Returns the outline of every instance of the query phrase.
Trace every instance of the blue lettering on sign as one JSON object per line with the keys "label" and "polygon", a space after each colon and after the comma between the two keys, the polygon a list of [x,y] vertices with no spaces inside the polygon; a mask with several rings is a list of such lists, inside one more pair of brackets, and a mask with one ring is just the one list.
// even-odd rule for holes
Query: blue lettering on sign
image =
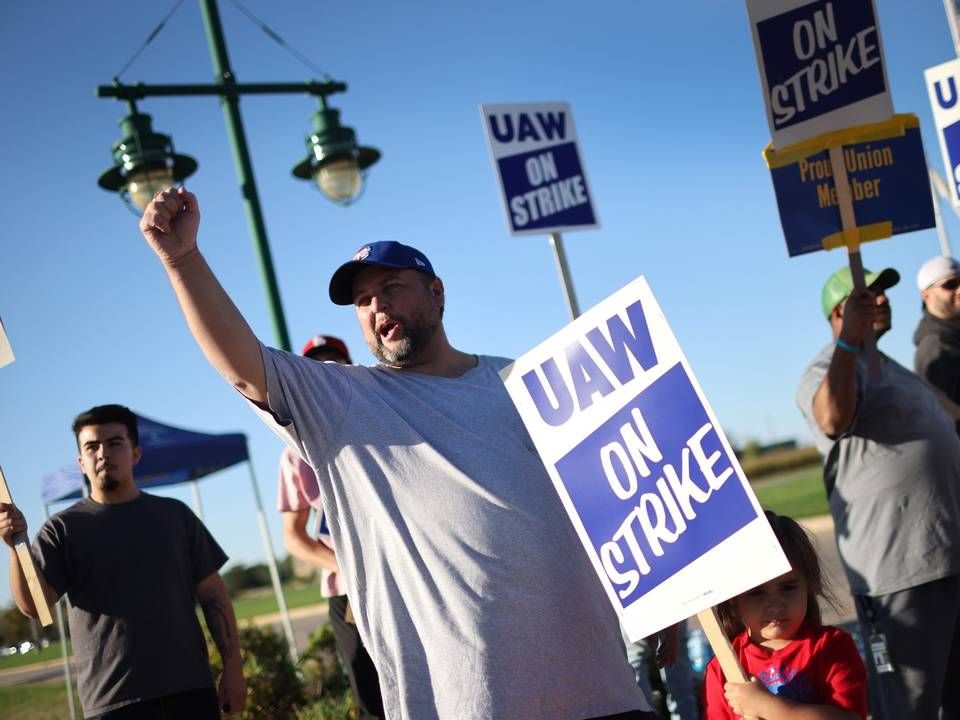
{"label": "blue lettering on sign", "polygon": [[[902,136],[843,146],[843,155],[853,200],[856,225],[860,227],[887,222],[892,223],[892,234],[899,234],[935,226],[930,187],[919,128],[909,127]],[[828,151],[824,151],[794,163],[770,169],[789,255],[794,256],[823,249],[823,239],[843,230]],[[960,162],[960,139],[954,138],[958,156],[951,155],[952,163]]]}
{"label": "blue lettering on sign", "polygon": [[934,82],[936,100],[941,109],[949,109],[955,106],[958,100],[955,78],[952,76],[946,80],[947,86],[947,93],[944,92],[942,80]]}
{"label": "blue lettering on sign", "polygon": [[539,112],[531,114],[521,112],[515,117],[512,113],[492,114],[488,114],[488,122],[492,135],[497,141],[502,143],[550,140],[564,140],[566,136],[566,116],[564,112]]}
{"label": "blue lettering on sign", "polygon": [[[577,409],[584,410],[592,404],[595,395],[606,396],[614,391],[614,386],[586,350],[581,341],[576,340],[565,348],[564,356],[573,384],[572,394],[560,371],[555,358],[549,358],[541,364],[542,378],[533,369],[522,375],[522,380],[542,419],[548,424],[554,426],[562,425],[574,415],[573,394],[577,400]],[[589,343],[597,352],[608,369],[622,386],[635,378],[634,368],[630,360],[631,356],[645,372],[657,365],[657,358],[642,305],[639,300],[626,308],[630,328],[617,313],[605,321],[609,343],[598,326],[585,333]]]}
{"label": "blue lettering on sign", "polygon": [[783,129],[886,91],[878,31],[871,0],[820,0],[757,23],[760,51],[767,82],[767,92],[775,128]]}
{"label": "blue lettering on sign", "polygon": [[960,195],[960,121],[947,126],[940,130],[942,131],[949,159],[951,175],[951,181]]}
{"label": "blue lettering on sign", "polygon": [[625,608],[756,518],[757,514],[734,470],[733,463],[683,367],[677,363],[559,461],[555,467],[606,572]]}
{"label": "blue lettering on sign", "polygon": [[515,230],[533,230],[556,227],[574,227],[582,225],[594,225],[596,221],[575,143],[570,142],[547,148],[500,158],[498,164],[509,209],[511,226]]}

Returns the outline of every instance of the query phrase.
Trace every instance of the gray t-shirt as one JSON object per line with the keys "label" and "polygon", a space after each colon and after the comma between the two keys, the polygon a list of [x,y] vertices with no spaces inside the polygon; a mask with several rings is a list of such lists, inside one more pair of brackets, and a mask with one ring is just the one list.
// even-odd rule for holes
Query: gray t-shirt
{"label": "gray t-shirt", "polygon": [[85,717],[95,716],[132,703],[188,690],[214,686],[204,638],[195,609],[194,590],[197,583],[220,568],[228,558],[193,512],[179,501],[141,493],[135,500],[118,504],[100,504],[86,498],[49,518],[33,541],[34,554],[44,578],[58,594],[66,594],[70,602],[69,621],[74,656],[78,674],[78,691]]}
{"label": "gray t-shirt", "polygon": [[499,720],[575,720],[647,708],[626,661],[616,617],[497,372],[509,361],[480,356],[477,367],[454,379],[388,369],[320,363],[264,347],[270,413],[260,413],[272,428],[314,467],[339,562],[365,644],[379,672],[385,710],[391,720]]}
{"label": "gray t-shirt", "polygon": [[834,349],[832,343],[819,353],[802,377],[796,399],[824,459],[824,482],[835,487],[829,498],[839,549],[853,594],[880,595],[899,591],[960,572],[960,443],[952,422],[946,417],[932,392],[918,376],[883,355],[880,378],[867,382],[868,371],[865,358],[860,357],[857,369],[857,411],[850,429],[837,439],[831,439],[819,428],[813,416],[813,398],[828,368]]}

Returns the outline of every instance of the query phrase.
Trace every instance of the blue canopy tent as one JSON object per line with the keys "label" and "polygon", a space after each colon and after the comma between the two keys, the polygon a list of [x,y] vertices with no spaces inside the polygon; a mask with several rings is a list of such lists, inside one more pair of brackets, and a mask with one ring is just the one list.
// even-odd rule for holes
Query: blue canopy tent
{"label": "blue canopy tent", "polygon": [[[135,470],[138,487],[148,488],[194,481],[213,473],[249,459],[245,435],[239,433],[223,434],[207,434],[166,425],[142,416],[138,415],[138,428],[143,455]],[[42,483],[42,499],[45,504],[83,497],[84,477],[77,463],[72,463],[44,477]]]}
{"label": "blue canopy tent", "polygon": [[[239,433],[217,434],[201,433],[164,424],[138,414],[138,428],[142,458],[135,468],[135,478],[139,487],[144,489],[190,482],[193,488],[195,509],[199,517],[203,518],[197,480],[244,461],[248,463],[257,512],[272,581],[280,610],[282,625],[295,663],[297,659],[297,651],[286,605],[282,592],[273,549],[258,487],[248,452],[246,435]],[[76,461],[43,477],[41,491],[45,512],[49,517],[49,505],[56,502],[80,498],[88,495],[85,479]],[[75,717],[61,606],[57,603],[56,610],[62,645],[71,719]]]}

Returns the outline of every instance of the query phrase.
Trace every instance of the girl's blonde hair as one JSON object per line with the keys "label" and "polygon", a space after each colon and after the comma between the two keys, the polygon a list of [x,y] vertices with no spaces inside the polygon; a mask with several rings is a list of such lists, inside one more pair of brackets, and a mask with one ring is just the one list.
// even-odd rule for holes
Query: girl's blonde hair
{"label": "girl's blonde hair", "polygon": [[[807,532],[792,518],[765,511],[765,515],[793,570],[799,573],[806,581],[808,591],[806,621],[819,625],[822,621],[819,598],[823,598],[828,605],[836,609],[836,601],[822,570],[819,557]],[[735,598],[724,602],[717,606],[718,618],[727,636],[731,639],[746,629],[733,607]]]}

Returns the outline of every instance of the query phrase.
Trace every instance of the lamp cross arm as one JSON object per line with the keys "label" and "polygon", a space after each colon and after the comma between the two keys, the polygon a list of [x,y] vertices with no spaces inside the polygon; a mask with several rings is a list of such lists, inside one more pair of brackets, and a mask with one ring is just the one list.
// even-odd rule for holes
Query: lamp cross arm
{"label": "lamp cross arm", "polygon": [[347,91],[347,85],[342,82],[331,81],[325,82],[310,81],[303,83],[236,83],[232,82],[209,84],[176,84],[148,85],[140,83],[132,85],[116,84],[96,86],[96,98],[113,98],[129,101],[139,100],[151,96],[227,96],[259,94],[304,94],[322,97]]}

